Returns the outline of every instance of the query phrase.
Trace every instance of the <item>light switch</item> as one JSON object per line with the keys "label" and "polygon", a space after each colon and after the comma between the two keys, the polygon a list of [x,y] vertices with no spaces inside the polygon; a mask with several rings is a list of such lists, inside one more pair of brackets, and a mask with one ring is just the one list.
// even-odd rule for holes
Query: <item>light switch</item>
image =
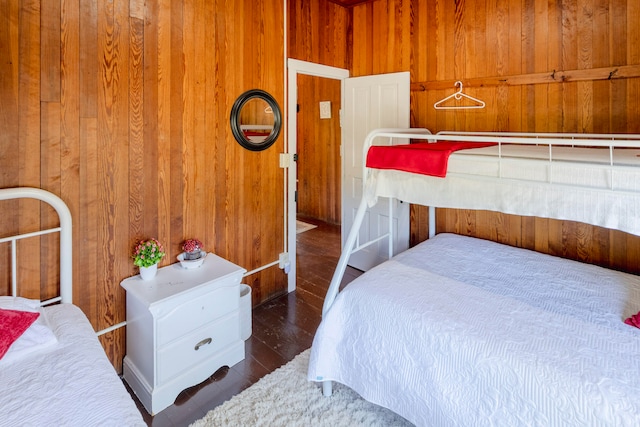
{"label": "light switch", "polygon": [[331,102],[329,101],[321,101],[320,103],[319,101],[320,109],[320,119],[330,119],[331,117]]}

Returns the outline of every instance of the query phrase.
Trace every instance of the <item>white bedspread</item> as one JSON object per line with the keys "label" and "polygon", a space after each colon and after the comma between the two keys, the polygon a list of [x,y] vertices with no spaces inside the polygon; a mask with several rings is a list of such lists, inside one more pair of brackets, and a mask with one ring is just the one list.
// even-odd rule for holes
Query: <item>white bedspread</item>
{"label": "white bedspread", "polygon": [[313,343],[308,376],[311,381],[334,380],[351,387],[366,399],[393,410],[419,426],[640,426],[640,330],[624,324],[623,319],[640,311],[640,277],[477,239],[448,234],[441,234],[379,266],[355,280],[340,293],[319,327]]}
{"label": "white bedspread", "polygon": [[0,399],[1,405],[0,426],[145,426],[144,422],[135,404],[107,358],[86,317],[79,308],[70,304],[60,304],[45,309],[47,320],[58,340],[57,344],[31,354],[22,360],[0,365]]}

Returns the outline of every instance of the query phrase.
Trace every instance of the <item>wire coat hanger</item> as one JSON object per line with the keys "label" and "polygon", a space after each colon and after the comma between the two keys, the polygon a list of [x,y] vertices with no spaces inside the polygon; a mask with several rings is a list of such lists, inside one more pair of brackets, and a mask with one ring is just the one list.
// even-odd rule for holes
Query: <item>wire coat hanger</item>
{"label": "wire coat hanger", "polygon": [[[485,107],[485,102],[466,94],[462,92],[463,88],[463,85],[461,81],[455,81],[455,87],[459,87],[458,91],[433,104],[435,109],[479,109]],[[443,106],[442,104],[451,99],[452,97],[456,100],[460,100],[464,98],[468,99],[476,103],[475,105],[449,106]]]}

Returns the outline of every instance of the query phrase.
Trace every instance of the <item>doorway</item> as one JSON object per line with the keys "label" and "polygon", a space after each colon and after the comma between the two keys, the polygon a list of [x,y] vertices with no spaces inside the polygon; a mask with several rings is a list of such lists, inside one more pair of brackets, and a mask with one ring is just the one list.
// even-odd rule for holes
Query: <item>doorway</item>
{"label": "doorway", "polygon": [[341,81],[322,77],[300,74],[298,78],[297,127],[297,220],[308,218],[335,225],[341,223],[341,132],[340,121]]}
{"label": "doorway", "polygon": [[[296,221],[298,212],[297,193],[299,185],[304,185],[305,197],[312,198],[314,185],[310,176],[302,177],[303,183],[299,183],[298,170],[305,161],[302,156],[306,159],[307,165],[303,171],[312,171],[322,169],[322,165],[313,165],[313,153],[322,148],[316,137],[315,130],[308,130],[309,141],[304,148],[298,141],[298,131],[299,127],[297,109],[298,102],[301,98],[298,92],[299,77],[305,90],[310,90],[313,99],[318,93],[318,98],[308,105],[300,105],[300,109],[307,109],[302,116],[302,120],[317,120],[311,116],[316,116],[322,130],[318,130],[319,135],[337,131],[338,135],[333,140],[340,142],[339,114],[343,107],[341,94],[344,87],[344,81],[349,75],[348,70],[291,59],[288,59],[288,97],[287,101],[288,121],[287,135],[288,133],[287,150],[290,164],[294,161],[293,154],[297,153],[299,163],[288,168],[287,187],[287,250],[290,255],[290,261],[288,275],[288,291],[292,292],[296,287],[297,270],[296,265],[297,236],[296,231]],[[331,99],[329,108],[331,119],[320,119],[320,101],[327,102],[322,93],[323,88],[331,87],[332,91],[336,92],[335,84],[337,80],[340,92],[339,101]],[[319,212],[322,209],[329,210],[328,203],[326,208],[319,206],[313,208],[313,202],[306,203],[302,210],[315,209]],[[330,161],[337,166],[336,175],[340,177],[340,156]],[[335,193],[335,197],[341,197],[339,188]],[[332,166],[325,165],[325,169],[332,169]],[[323,189],[324,192],[331,192],[331,189]],[[330,171],[322,172],[327,176]],[[338,212],[338,221],[342,213]],[[331,160],[333,156],[325,156]],[[338,179],[338,186],[342,180]],[[309,122],[307,128],[311,127]],[[315,140],[313,144],[311,137]]]}
{"label": "doorway", "polygon": [[[347,70],[296,60],[288,59],[288,95],[287,99],[288,125],[287,129],[288,141],[284,163],[289,165],[285,172],[287,209],[285,233],[288,246],[286,258],[288,271],[288,292],[296,289],[296,227],[298,188],[297,170],[300,166],[295,163],[296,152],[302,148],[298,140],[298,121],[297,106],[299,102],[298,79],[301,75],[340,81],[340,100],[339,117],[335,127],[325,126],[329,129],[336,129],[341,135],[333,140],[341,140],[339,161],[333,162],[340,171],[339,189],[335,190],[336,202],[332,207],[341,211],[339,223],[342,230],[342,247],[346,244],[348,233],[352,227],[357,203],[362,199],[363,171],[363,143],[367,134],[375,128],[409,128],[410,105],[410,72],[403,72],[350,78]],[[391,251],[383,247],[381,241],[389,229],[393,237],[393,253],[397,253],[407,248],[409,240],[409,207],[393,200],[388,200],[386,209],[383,205],[368,208],[365,214],[365,220],[352,239],[363,249],[350,257],[341,255],[337,270],[343,271],[348,264],[365,271],[384,260]],[[309,127],[314,129],[320,116],[322,98],[316,97],[309,105],[300,107],[309,111],[312,118]],[[319,197],[319,189],[301,188],[311,197]],[[317,144],[321,146],[323,142],[312,138],[307,145],[310,150]],[[335,109],[325,103],[325,114],[335,114]],[[313,163],[318,160],[307,155],[306,162]],[[321,96],[324,89],[314,88]]]}

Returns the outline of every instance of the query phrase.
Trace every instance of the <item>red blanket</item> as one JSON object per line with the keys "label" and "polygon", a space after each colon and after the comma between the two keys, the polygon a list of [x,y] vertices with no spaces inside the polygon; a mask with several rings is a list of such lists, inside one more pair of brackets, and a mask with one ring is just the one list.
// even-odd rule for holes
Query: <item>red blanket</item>
{"label": "red blanket", "polygon": [[427,142],[392,146],[373,146],[368,150],[366,167],[381,169],[392,169],[432,176],[445,177],[447,169],[449,155],[455,151],[473,148],[478,148],[496,145],[496,143],[482,143],[468,142],[443,141],[431,143]]}

